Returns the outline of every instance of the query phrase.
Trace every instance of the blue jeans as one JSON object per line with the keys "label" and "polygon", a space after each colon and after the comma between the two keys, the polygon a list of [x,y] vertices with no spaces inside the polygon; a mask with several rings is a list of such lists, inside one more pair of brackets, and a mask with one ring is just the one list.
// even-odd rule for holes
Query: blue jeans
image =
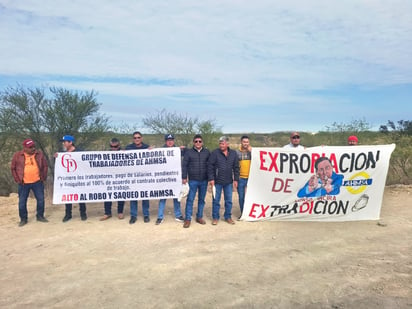
{"label": "blue jeans", "polygon": [[[137,218],[138,210],[138,202],[137,200],[134,200],[130,201],[130,216],[135,217]],[[149,209],[150,203],[149,205],[149,200],[142,200],[142,208],[143,216],[145,217],[149,217]]]}
{"label": "blue jeans", "polygon": [[[112,215],[112,203],[111,201],[108,201],[104,202],[105,215]],[[123,213],[124,206],[125,202],[123,201],[118,201],[117,204],[118,205],[117,210],[118,214]]]}
{"label": "blue jeans", "polygon": [[[159,200],[158,217],[159,219],[163,219],[164,217],[164,212],[166,204],[166,199],[161,199]],[[174,213],[176,218],[178,218],[182,216],[181,210],[180,207],[180,202],[175,198],[173,199],[174,209]]]}
{"label": "blue jeans", "polygon": [[18,186],[19,204],[18,202],[19,211],[19,215],[21,220],[27,220],[28,215],[27,206],[27,200],[31,189],[32,190],[37,201],[37,214],[36,212],[37,217],[44,217],[44,208],[45,204],[44,193],[44,186],[43,182],[39,181],[31,184],[19,184]]}
{"label": "blue jeans", "polygon": [[230,218],[231,218],[232,205],[232,201],[233,185],[232,183],[224,185],[219,184],[215,184],[216,192],[215,197],[213,200],[213,206],[212,215],[213,219],[219,219],[220,217],[220,202],[222,190],[223,190],[224,196],[224,208],[225,206],[224,219],[226,220]]}
{"label": "blue jeans", "polygon": [[189,191],[186,202],[185,216],[185,220],[191,221],[193,210],[193,205],[196,194],[198,191],[198,210],[196,216],[198,219],[203,217],[203,212],[205,204],[205,198],[207,190],[208,181],[206,180],[201,181],[195,180],[189,180]]}
{"label": "blue jeans", "polygon": [[245,197],[246,189],[248,181],[248,178],[240,178],[238,182],[238,188],[239,202],[240,210],[241,214],[242,214],[244,206]]}

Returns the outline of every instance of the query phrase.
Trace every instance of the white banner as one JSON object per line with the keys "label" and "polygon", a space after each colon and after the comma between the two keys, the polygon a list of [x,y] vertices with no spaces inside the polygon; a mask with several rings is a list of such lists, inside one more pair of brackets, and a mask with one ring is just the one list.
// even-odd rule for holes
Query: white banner
{"label": "white banner", "polygon": [[272,220],[315,221],[335,221],[374,220],[379,219],[382,201],[390,157],[396,145],[392,144],[375,146],[343,146],[331,147],[327,146],[315,147],[299,150],[284,148],[253,148],[251,166],[242,218],[247,221]]}
{"label": "white banner", "polygon": [[166,198],[177,198],[182,187],[181,170],[181,150],[177,147],[151,149],[119,151],[104,151],[70,152],[58,153],[55,164],[53,204],[77,203],[82,202],[89,203],[93,202],[159,199]]}

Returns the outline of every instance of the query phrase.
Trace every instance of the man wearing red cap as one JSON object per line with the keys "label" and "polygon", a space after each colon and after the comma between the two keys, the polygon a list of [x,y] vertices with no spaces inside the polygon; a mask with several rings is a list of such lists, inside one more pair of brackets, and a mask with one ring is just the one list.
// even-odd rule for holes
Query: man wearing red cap
{"label": "man wearing red cap", "polygon": [[28,221],[27,200],[31,189],[32,190],[37,201],[37,213],[36,215],[37,221],[44,222],[49,222],[44,216],[44,208],[45,204],[44,193],[44,182],[47,178],[48,168],[47,162],[42,152],[36,150],[34,141],[31,139],[26,139],[23,143],[23,150],[16,152],[13,156],[11,166],[11,171],[14,179],[18,186],[19,204],[18,202],[20,221],[19,226],[24,226]]}
{"label": "man wearing red cap", "polygon": [[357,145],[358,143],[358,138],[356,136],[352,135],[353,136],[349,136],[348,139],[348,145],[353,146],[353,145]]}

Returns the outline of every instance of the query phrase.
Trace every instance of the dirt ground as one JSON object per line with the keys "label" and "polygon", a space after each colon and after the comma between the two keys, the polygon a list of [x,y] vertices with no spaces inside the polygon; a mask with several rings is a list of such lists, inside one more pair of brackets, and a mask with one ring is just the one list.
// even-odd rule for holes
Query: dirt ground
{"label": "dirt ground", "polygon": [[[46,203],[46,214],[49,224],[35,221],[35,199],[29,200],[29,223],[23,227],[18,227],[17,195],[0,198],[0,242],[1,246],[0,265],[0,308],[278,308],[412,308],[412,186],[386,187],[380,220],[337,223],[305,222],[237,222],[232,226],[221,220],[217,226],[211,226],[211,202],[209,193],[205,211],[207,226],[193,223],[189,229],[183,229],[182,224],[173,220],[171,199],[167,203],[165,223],[156,226],[157,201],[151,201],[151,223],[143,223],[140,204],[138,221],[133,225],[128,224],[130,204],[126,203],[126,217],[123,221],[115,217],[103,222],[98,220],[103,214],[103,204],[88,204],[88,221],[81,221],[76,204],[71,222],[63,223],[64,207]],[[235,198],[233,217],[239,216],[238,203]]]}

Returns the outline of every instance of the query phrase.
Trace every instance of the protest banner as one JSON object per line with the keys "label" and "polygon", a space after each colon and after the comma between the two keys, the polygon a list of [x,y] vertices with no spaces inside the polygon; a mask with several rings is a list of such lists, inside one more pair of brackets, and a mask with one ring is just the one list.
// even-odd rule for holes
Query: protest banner
{"label": "protest banner", "polygon": [[62,204],[66,203],[115,201],[140,200],[171,198],[177,198],[182,187],[181,170],[181,152],[179,147],[172,147],[168,148],[162,148],[138,150],[112,151],[63,152],[58,154],[55,165],[53,204]]}
{"label": "protest banner", "polygon": [[316,221],[338,221],[371,220],[379,219],[386,178],[391,154],[395,148],[395,144],[372,146],[331,146],[313,147],[300,150],[285,148],[263,148],[253,147],[252,152],[252,158],[244,209],[241,219],[248,221],[271,220]]}

